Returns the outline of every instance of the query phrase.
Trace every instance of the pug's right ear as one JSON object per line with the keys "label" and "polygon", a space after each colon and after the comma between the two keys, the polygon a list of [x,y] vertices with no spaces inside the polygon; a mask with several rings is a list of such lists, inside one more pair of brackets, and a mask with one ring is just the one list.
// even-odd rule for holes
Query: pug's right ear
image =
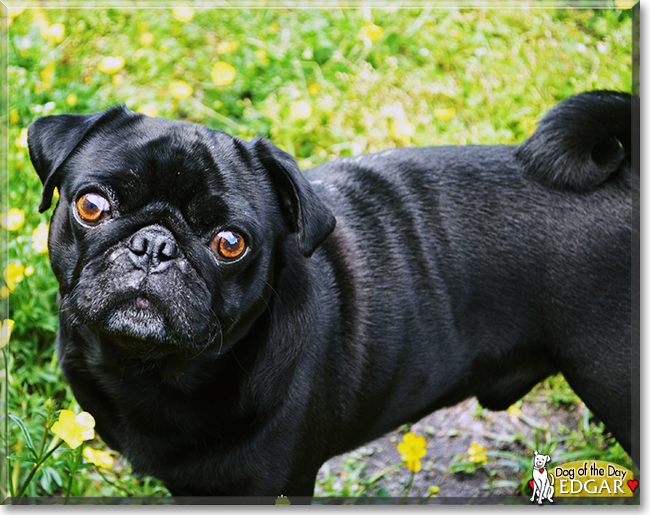
{"label": "pug's right ear", "polygon": [[59,185],[60,180],[58,171],[63,163],[89,132],[102,120],[110,115],[131,113],[125,106],[118,106],[105,111],[88,115],[76,115],[68,114],[48,116],[34,121],[28,128],[28,143],[30,159],[43,184],[43,191],[39,211],[43,212],[50,207],[54,188]]}

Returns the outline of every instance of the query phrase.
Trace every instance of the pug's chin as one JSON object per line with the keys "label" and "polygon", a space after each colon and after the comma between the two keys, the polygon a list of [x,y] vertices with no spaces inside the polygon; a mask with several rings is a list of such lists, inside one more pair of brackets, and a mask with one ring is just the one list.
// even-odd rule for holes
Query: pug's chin
{"label": "pug's chin", "polygon": [[98,329],[112,339],[116,344],[135,355],[155,357],[164,354],[187,351],[187,345],[182,345],[179,340],[171,332],[162,313],[149,301],[143,298],[136,298],[120,306],[109,313]]}

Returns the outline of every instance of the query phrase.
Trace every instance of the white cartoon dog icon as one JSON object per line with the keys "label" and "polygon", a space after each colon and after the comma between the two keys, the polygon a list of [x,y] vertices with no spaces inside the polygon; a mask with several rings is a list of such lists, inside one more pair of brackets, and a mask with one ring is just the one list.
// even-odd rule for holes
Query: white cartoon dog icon
{"label": "white cartoon dog icon", "polygon": [[538,504],[542,504],[543,498],[553,503],[554,485],[554,476],[547,471],[546,466],[551,460],[550,455],[544,455],[535,450],[533,460],[533,494],[530,501],[534,502],[536,493],[538,500],[537,499]]}

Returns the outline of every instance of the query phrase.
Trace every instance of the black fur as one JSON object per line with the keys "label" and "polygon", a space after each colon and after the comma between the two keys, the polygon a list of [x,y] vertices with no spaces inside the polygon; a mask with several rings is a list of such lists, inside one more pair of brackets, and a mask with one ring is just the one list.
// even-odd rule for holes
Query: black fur
{"label": "black fur", "polygon": [[[61,196],[52,218],[49,241],[52,266],[60,285],[59,360],[81,406],[96,417],[98,434],[132,463],[134,471],[162,478],[174,495],[311,495],[317,471],[325,460],[436,410],[475,395],[486,408],[505,409],[546,376],[559,371],[629,452],[631,443],[631,253],[630,98],[610,91],[574,96],[551,111],[534,134],[523,145],[408,148],[331,161],[301,174],[292,157],[260,139],[249,143],[203,127],[135,114],[122,107],[87,116],[54,116],[35,121],[29,129],[30,156],[44,185],[42,209],[48,208],[55,185]],[[76,201],[86,192],[100,193],[112,203],[111,217],[96,226],[82,223],[75,211]],[[226,263],[209,249],[217,232],[234,228],[244,235],[249,250],[239,259]]]}

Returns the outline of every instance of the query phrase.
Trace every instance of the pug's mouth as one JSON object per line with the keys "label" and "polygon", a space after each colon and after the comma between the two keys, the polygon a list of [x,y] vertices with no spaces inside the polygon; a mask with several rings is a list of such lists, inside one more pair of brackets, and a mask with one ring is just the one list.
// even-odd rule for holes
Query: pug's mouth
{"label": "pug's mouth", "polygon": [[177,340],[171,337],[171,332],[165,317],[157,306],[151,300],[144,296],[137,296],[123,302],[109,313],[102,325],[104,331],[117,336],[159,344],[172,344]]}

